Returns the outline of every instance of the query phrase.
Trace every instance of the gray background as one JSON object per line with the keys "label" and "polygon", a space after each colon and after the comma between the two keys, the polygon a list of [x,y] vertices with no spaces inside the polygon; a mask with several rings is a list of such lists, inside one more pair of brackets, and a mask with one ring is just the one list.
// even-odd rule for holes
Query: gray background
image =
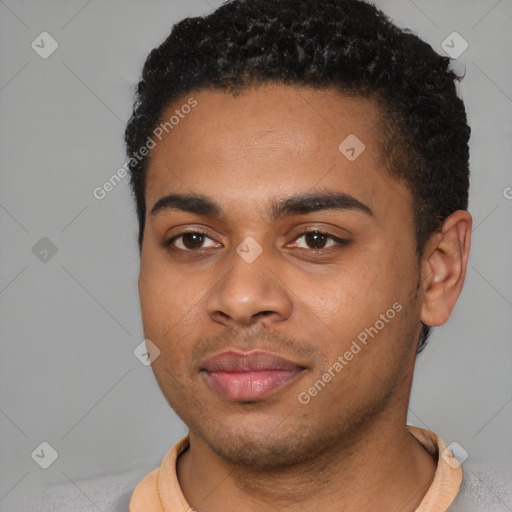
{"label": "gray background", "polygon": [[[186,428],[168,407],[149,369],[138,361],[132,352],[143,339],[136,284],[138,265],[136,220],[127,177],[100,202],[91,195],[126,161],[122,144],[124,126],[130,114],[134,89],[146,54],[169,34],[172,24],[186,16],[206,14],[221,3],[210,0],[150,1],[38,1],[6,0],[0,2],[1,71],[0,86],[0,154],[2,169],[0,187],[1,262],[0,277],[1,372],[0,377],[0,508],[6,511],[17,498],[44,484],[79,480],[85,476],[116,473],[135,469],[141,477],[158,465],[169,447],[186,433]],[[442,54],[441,42],[455,30],[470,44],[458,60],[466,65],[467,74],[459,89],[465,101],[472,130],[470,211],[474,218],[473,245],[465,288],[449,324],[435,330],[428,347],[418,360],[408,422],[437,432],[447,443],[456,441],[466,449],[471,460],[496,467],[510,467],[512,456],[512,291],[512,178],[512,68],[510,64],[512,0],[383,0],[375,2],[401,26],[410,28]],[[58,451],[58,459],[46,471],[37,465],[30,454],[44,440]],[[30,46],[42,31],[48,31],[60,46],[48,59],[42,59]],[[32,249],[45,236],[58,248],[41,262]]]}

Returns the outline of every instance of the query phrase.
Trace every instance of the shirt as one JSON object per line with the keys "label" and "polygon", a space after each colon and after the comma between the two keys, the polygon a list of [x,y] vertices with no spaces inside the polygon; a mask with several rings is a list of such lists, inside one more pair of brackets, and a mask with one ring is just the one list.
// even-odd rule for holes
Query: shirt
{"label": "shirt", "polygon": [[[147,474],[134,490],[129,507],[129,512],[189,512],[194,511],[187,502],[182,492],[177,478],[176,467],[178,457],[189,447],[189,436],[187,435],[175,444],[165,456],[160,467]],[[433,432],[410,425],[406,425],[409,431],[438,462],[433,480],[426,494],[415,512],[446,512],[458,494],[463,477],[462,468],[447,448],[443,440]]]}
{"label": "shirt", "polygon": [[[143,493],[149,491],[151,486],[144,491],[141,480],[147,473],[147,464],[138,461],[127,469],[112,473],[108,471],[97,474],[67,475],[61,482],[33,485],[28,476],[0,497],[0,510],[7,512],[111,512],[128,512],[130,501],[134,501],[132,507],[139,507],[134,512],[144,511],[153,512],[150,499],[146,502]],[[463,480],[457,495],[448,509],[449,512],[510,512],[512,508],[512,468],[497,467],[486,452],[471,452],[467,460],[463,462]],[[167,500],[178,499],[178,506],[172,512],[180,512],[188,505],[182,495],[175,473],[176,462],[179,455],[189,445],[185,437],[175,445],[169,452],[171,475],[169,482],[174,488],[175,498],[162,496]],[[436,454],[443,453],[440,449],[444,446],[435,435],[427,431],[423,431],[425,435],[419,439],[426,448],[434,449],[437,443]],[[142,501],[142,505],[135,504],[137,500]],[[156,508],[161,511],[170,509]],[[162,507],[161,502],[157,502],[158,506]],[[505,442],[504,449],[509,446]],[[424,497],[431,496],[430,492]],[[436,461],[440,457],[435,455]],[[153,480],[153,492],[155,488]],[[178,496],[182,499],[180,503]]]}

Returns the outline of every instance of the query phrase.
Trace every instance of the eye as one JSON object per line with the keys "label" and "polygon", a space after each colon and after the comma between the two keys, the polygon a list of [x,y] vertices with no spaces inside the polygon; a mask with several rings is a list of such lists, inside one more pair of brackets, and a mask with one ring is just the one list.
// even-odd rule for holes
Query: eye
{"label": "eye", "polygon": [[332,235],[316,230],[312,230],[303,233],[298,236],[295,240],[296,241],[303,239],[302,245],[298,244],[298,247],[308,249],[322,250],[333,246],[338,245],[342,246],[346,245],[350,242],[345,239],[341,239]]}
{"label": "eye", "polygon": [[[194,232],[184,232],[174,236],[165,242],[166,247],[172,247],[180,250],[191,251],[201,249],[208,247],[217,247],[221,244],[216,244],[213,240],[204,233],[200,232]],[[203,245],[206,239],[210,240],[211,244],[207,245]]]}

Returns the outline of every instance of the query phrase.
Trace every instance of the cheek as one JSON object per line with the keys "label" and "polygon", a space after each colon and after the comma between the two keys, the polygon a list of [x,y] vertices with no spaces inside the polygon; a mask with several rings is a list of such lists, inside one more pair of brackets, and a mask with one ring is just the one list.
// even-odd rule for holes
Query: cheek
{"label": "cheek", "polygon": [[163,322],[166,317],[165,311],[169,309],[167,287],[159,276],[159,273],[141,263],[141,268],[139,278],[139,295],[143,325],[146,337],[153,339],[160,337],[165,325]]}
{"label": "cheek", "polygon": [[385,288],[385,284],[379,282],[380,272],[375,272],[374,266],[367,264],[361,259],[353,258],[330,268],[323,274],[299,278],[295,277],[289,286],[299,298],[298,304],[304,304],[307,310],[323,324],[331,328],[335,332],[340,333],[357,323],[359,318],[364,317],[371,313],[381,299],[375,291]]}
{"label": "cheek", "polygon": [[141,262],[139,281],[139,293],[142,317],[145,333],[160,337],[174,328],[188,316],[194,315],[201,302],[204,291],[197,279],[191,279],[173,270],[170,263],[156,255],[154,256],[148,253]]}
{"label": "cheek", "polygon": [[372,334],[382,340],[393,336],[402,320],[403,314],[396,309],[405,310],[411,303],[411,290],[415,283],[415,275],[413,265],[399,254],[398,249],[376,252],[369,250],[320,276],[295,281],[290,287],[297,291],[300,300],[296,303],[304,317],[308,316],[319,328],[318,336],[324,333],[331,342],[322,345],[331,358],[345,351],[358,336],[364,341],[366,337],[372,339]]}
{"label": "cheek", "polygon": [[173,271],[168,263],[157,262],[157,256],[151,257],[148,251],[148,256],[146,260],[141,261],[139,280],[139,291],[142,319],[145,337],[154,342],[160,350],[160,355],[152,365],[155,375],[160,382],[171,382],[175,384],[179,381],[188,378],[186,374],[188,357],[194,343],[193,334],[197,332],[200,322],[199,317],[204,314],[205,305],[204,299],[207,288],[201,281]]}

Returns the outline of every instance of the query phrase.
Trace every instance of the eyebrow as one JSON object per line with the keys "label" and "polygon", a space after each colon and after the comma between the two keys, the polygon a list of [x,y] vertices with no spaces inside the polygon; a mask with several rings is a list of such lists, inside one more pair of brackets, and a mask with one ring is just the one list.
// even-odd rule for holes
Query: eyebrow
{"label": "eyebrow", "polygon": [[[271,204],[270,213],[271,220],[275,222],[285,217],[300,214],[305,214],[327,210],[334,211],[355,210],[360,211],[370,216],[375,216],[371,208],[347,193],[329,191],[322,193],[306,193],[279,200]],[[170,194],[159,199],[151,209],[151,216],[170,210],[178,210],[203,216],[220,217],[223,211],[221,207],[210,198],[200,195]]]}

